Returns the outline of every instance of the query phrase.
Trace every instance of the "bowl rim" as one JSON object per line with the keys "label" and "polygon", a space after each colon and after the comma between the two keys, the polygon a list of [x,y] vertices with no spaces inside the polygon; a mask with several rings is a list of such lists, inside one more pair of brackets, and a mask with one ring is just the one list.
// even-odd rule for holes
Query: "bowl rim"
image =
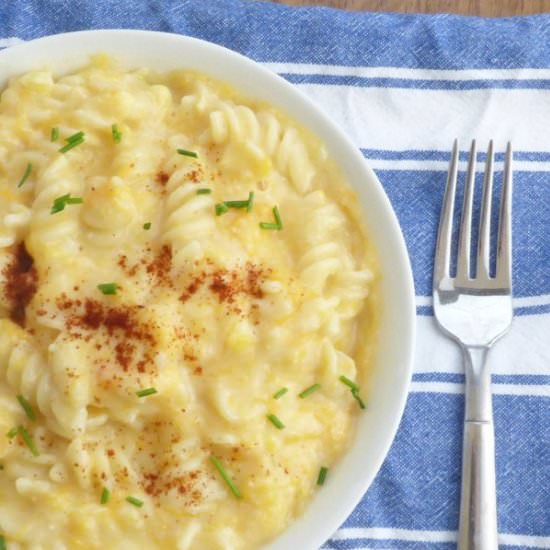
{"label": "bowl rim", "polygon": [[[382,306],[382,317],[399,328],[399,350],[395,351],[397,362],[388,385],[396,391],[388,398],[390,417],[382,416],[379,420],[385,423],[381,439],[373,443],[374,448],[369,463],[360,470],[361,452],[370,452],[359,448],[359,435],[362,419],[356,429],[353,442],[335,467],[334,482],[326,484],[308,503],[303,513],[294,519],[280,535],[263,546],[261,550],[287,550],[293,548],[316,550],[335,532],[357,506],[381,467],[395,438],[405,407],[412,375],[416,330],[416,309],[412,271],[404,238],[395,213],[381,183],[360,152],[343,130],[300,89],[252,59],[225,47],[200,39],[178,34],[134,29],[96,29],[55,34],[16,44],[0,51],[0,91],[9,77],[42,67],[48,61],[62,62],[57,56],[66,55],[66,70],[56,72],[66,73],[82,66],[92,53],[104,52],[116,58],[131,57],[151,58],[151,51],[169,51],[171,47],[197,52],[207,60],[205,74],[228,81],[240,90],[247,84],[247,96],[269,101],[298,121],[324,142],[331,157],[336,159],[348,183],[359,195],[364,210],[367,195],[380,211],[383,229],[374,228],[379,236],[376,245],[380,257],[380,243],[387,243],[392,260],[392,270],[382,271],[382,286],[390,287],[379,291],[392,303],[391,307]],[[181,62],[181,68],[196,68],[188,59]],[[395,305],[390,292],[396,290],[400,293]],[[352,465],[353,472],[344,471],[344,461]],[[243,76],[251,71],[255,77],[247,82]],[[131,67],[149,66],[146,60],[143,64],[130,62]],[[372,208],[376,220],[379,214]],[[347,460],[353,451],[353,460]],[[372,236],[372,226],[367,233]]]}

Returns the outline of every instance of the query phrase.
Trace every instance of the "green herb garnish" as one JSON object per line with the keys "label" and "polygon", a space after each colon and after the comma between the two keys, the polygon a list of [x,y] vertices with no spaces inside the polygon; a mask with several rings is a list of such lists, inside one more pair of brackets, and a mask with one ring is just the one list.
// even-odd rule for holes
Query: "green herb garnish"
{"label": "green herb garnish", "polygon": [[284,387],[283,387],[274,394],[273,397],[275,399],[279,399],[283,396],[288,392],[288,388]]}
{"label": "green herb garnish", "polygon": [[152,222],[147,222],[143,224],[143,228],[144,230],[148,230],[150,229],[152,224],[150,223]]}
{"label": "green herb garnish", "polygon": [[277,206],[274,206],[272,210],[275,221],[275,223],[267,222],[260,222],[260,228],[268,230],[282,230],[283,226],[282,220]]}
{"label": "green herb garnish", "polygon": [[318,476],[317,485],[322,486],[324,483],[326,479],[328,472],[328,468],[326,467],[321,467],[320,471]]}
{"label": "green herb garnish", "polygon": [[367,409],[365,404],[359,395],[360,388],[357,384],[345,376],[343,375],[338,378],[341,382],[350,388],[352,396],[358,403],[361,409]]}
{"label": "green herb garnish", "polygon": [[239,499],[242,498],[242,495],[229,476],[221,463],[216,457],[212,456],[211,455],[210,459],[212,463],[228,486],[234,496]]}
{"label": "green herb garnish", "polygon": [[254,193],[252,190],[250,193],[249,191],[249,197],[248,199],[247,212],[253,211],[252,210],[254,199]]}
{"label": "green herb garnish", "polygon": [[79,204],[83,203],[83,199],[79,197],[71,197],[70,193],[59,197],[54,200],[50,213],[54,214],[64,210],[66,205],[75,204]]}
{"label": "green herb garnish", "polygon": [[104,295],[116,295],[117,291],[117,283],[104,283],[102,284],[98,284],[97,287]]}
{"label": "green herb garnish", "polygon": [[67,144],[63,147],[59,149],[60,154],[61,153],[65,153],[84,142],[83,138],[82,140],[73,142]]}
{"label": "green herb garnish", "polygon": [[342,374],[339,378],[340,381],[347,386],[353,391],[359,391],[359,386],[354,382]]}
{"label": "green herb garnish", "polygon": [[112,130],[112,136],[115,143],[120,143],[122,138],[122,134],[118,128],[117,124],[113,124],[111,128]]}
{"label": "green herb garnish", "polygon": [[65,153],[71,149],[79,145],[84,142],[85,136],[85,132],[81,131],[72,135],[65,139],[66,145],[59,149],[59,153]]}
{"label": "green herb garnish", "polygon": [[28,163],[25,171],[22,177],[17,186],[18,188],[22,187],[30,175],[32,171],[32,164]]}
{"label": "green herb garnish", "polygon": [[177,149],[177,153],[181,155],[190,157],[194,158],[198,158],[198,154],[195,152],[179,148]]}
{"label": "green herb garnish", "polygon": [[67,138],[65,138],[66,143],[71,143],[79,141],[84,139],[85,135],[84,131],[80,131],[72,135]]}
{"label": "green herb garnish", "polygon": [[6,435],[10,440],[18,434],[18,428],[16,427],[11,428],[6,434]]}
{"label": "green herb garnish", "polygon": [[55,127],[54,126],[51,130],[51,134],[50,138],[51,142],[54,142],[58,140],[59,138],[59,128]]}
{"label": "green herb garnish", "polygon": [[215,206],[215,210],[216,216],[219,216],[227,212],[229,209],[225,203],[217,203]]}
{"label": "green herb garnish", "polygon": [[131,496],[127,496],[125,500],[131,504],[139,508],[143,506],[144,502],[140,500],[135,497]]}
{"label": "green herb garnish", "polygon": [[251,211],[253,204],[254,196],[254,192],[250,191],[248,199],[244,200],[240,200],[226,201],[219,203],[215,205],[215,210],[217,217],[227,212],[231,208],[239,209],[240,208],[245,208],[247,212]]}
{"label": "green herb garnish", "polygon": [[19,426],[18,431],[22,438],[25,443],[33,455],[34,457],[39,456],[39,452],[32,438],[27,430],[23,426]]}
{"label": "green herb garnish", "polygon": [[157,388],[152,387],[150,388],[149,388],[137,391],[136,394],[139,398],[145,397],[158,393],[156,389]]}
{"label": "green herb garnish", "polygon": [[7,550],[4,536],[0,535],[0,550]]}
{"label": "green herb garnish", "polygon": [[281,229],[283,228],[283,225],[281,217],[277,206],[274,206],[273,211],[274,216],[277,224],[278,224],[280,230]]}
{"label": "green herb garnish", "polygon": [[247,208],[248,204],[248,200],[235,200],[231,201],[224,201],[224,204],[229,208],[237,208],[235,209],[242,208]]}
{"label": "green herb garnish", "polygon": [[250,191],[248,199],[244,200],[224,201],[224,204],[229,208],[246,208],[247,212],[250,212],[252,208],[254,196],[254,192]]}
{"label": "green herb garnish", "polygon": [[299,398],[305,398],[312,394],[321,388],[321,384],[315,384],[311,386],[302,391],[299,395]]}
{"label": "green herb garnish", "polygon": [[197,188],[196,194],[200,195],[205,194],[209,194],[211,193],[211,189],[209,188],[199,188],[198,190]]}
{"label": "green herb garnish", "polygon": [[101,495],[100,502],[102,505],[107,504],[110,498],[110,491],[106,488],[108,487],[104,487]]}
{"label": "green herb garnish", "polygon": [[282,422],[277,416],[273,414],[269,414],[268,416],[267,414],[267,418],[277,429],[281,430],[285,428],[285,426]]}
{"label": "green herb garnish", "polygon": [[35,421],[36,420],[36,416],[32,407],[28,401],[21,395],[18,395],[17,398],[18,401],[25,412],[27,416],[31,421]]}
{"label": "green herb garnish", "polygon": [[351,390],[352,395],[354,398],[358,403],[361,409],[366,409],[366,405],[365,404],[359,395],[358,390],[359,392],[358,388],[357,390]]}

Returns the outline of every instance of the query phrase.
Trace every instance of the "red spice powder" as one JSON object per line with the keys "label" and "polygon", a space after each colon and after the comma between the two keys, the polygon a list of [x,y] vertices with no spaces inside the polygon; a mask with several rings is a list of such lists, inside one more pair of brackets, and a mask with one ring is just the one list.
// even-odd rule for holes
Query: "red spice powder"
{"label": "red spice powder", "polygon": [[[66,319],[66,327],[71,337],[88,339],[89,335],[82,334],[78,329],[86,331],[97,331],[102,328],[106,331],[106,342],[114,351],[114,358],[123,371],[127,372],[134,363],[139,372],[145,372],[147,366],[153,363],[150,347],[155,345],[152,323],[144,323],[136,316],[141,306],[123,306],[111,307],[98,300],[86,299],[83,304],[78,300],[72,300],[64,295],[57,300],[57,304],[60,309],[70,312]],[[136,356],[139,342],[145,346],[144,353],[138,362]]]}
{"label": "red spice powder", "polygon": [[247,295],[256,299],[261,299],[264,295],[261,285],[267,276],[271,273],[271,269],[267,269],[247,261],[244,268],[237,268],[230,270],[223,268],[219,268],[210,273],[202,272],[195,276],[187,286],[179,299],[184,303],[190,299],[204,284],[208,283],[208,288],[217,298],[220,303],[233,304],[238,295]]}
{"label": "red spice powder", "polygon": [[104,317],[104,310],[103,306],[100,302],[93,300],[89,299],[85,301],[85,311],[81,319],[84,326],[89,329],[98,329],[103,321]]}
{"label": "red spice powder", "polygon": [[4,277],[4,293],[6,300],[10,306],[10,319],[21,326],[25,325],[25,315],[27,306],[36,292],[38,283],[38,276],[34,264],[33,259],[27,251],[24,243],[20,243],[11,250],[12,256],[9,263],[5,267],[2,273]]}
{"label": "red spice powder", "polygon": [[[249,262],[246,264],[247,284],[247,290],[249,294],[255,298],[259,299],[263,298],[264,294],[261,285],[265,279],[266,271],[264,269]],[[271,272],[271,270],[267,270],[267,271]]]}
{"label": "red spice powder", "polygon": [[168,181],[170,177],[171,176],[167,173],[163,171],[159,171],[156,175],[155,177],[155,181],[164,187]]}
{"label": "red spice powder", "polygon": [[122,270],[130,277],[132,277],[137,273],[138,269],[139,266],[137,264],[132,266],[128,266],[128,259],[126,255],[120,255],[117,263]]}
{"label": "red spice powder", "polygon": [[259,299],[263,298],[264,293],[261,288],[261,284],[267,274],[272,270],[267,270],[248,261],[243,273],[237,270],[229,271],[225,269],[220,269],[213,273],[212,277],[212,281],[208,288],[216,295],[220,303],[222,302],[233,303],[237,294],[245,294],[251,297]]}
{"label": "red spice powder", "polygon": [[172,248],[168,245],[163,245],[160,250],[153,259],[153,260],[146,265],[146,272],[156,278],[158,284],[161,284],[168,287],[172,286],[171,272],[172,264]]}
{"label": "red spice powder", "polygon": [[202,176],[201,171],[197,169],[188,172],[185,177],[188,181],[190,181],[194,183],[200,183]]}
{"label": "red spice powder", "polygon": [[180,496],[185,496],[185,505],[197,505],[203,498],[203,493],[197,488],[201,471],[195,470],[176,477],[170,477],[154,472],[144,473],[141,484],[145,492],[149,495],[155,497],[166,495],[171,491],[175,491]]}
{"label": "red spice powder", "polygon": [[121,341],[116,344],[114,349],[117,363],[122,367],[124,371],[128,371],[131,364],[133,360],[136,346],[129,341]]}
{"label": "red spice powder", "polygon": [[206,273],[202,272],[195,276],[187,286],[185,290],[181,295],[179,299],[184,303],[199,290],[205,281],[206,277]]}

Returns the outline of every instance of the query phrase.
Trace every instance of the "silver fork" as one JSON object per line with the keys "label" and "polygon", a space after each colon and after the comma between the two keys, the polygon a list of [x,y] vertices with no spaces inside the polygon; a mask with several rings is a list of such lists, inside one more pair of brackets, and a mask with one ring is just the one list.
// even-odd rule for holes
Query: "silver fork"
{"label": "silver fork", "polygon": [[[433,281],[433,300],[435,317],[441,329],[463,349],[465,368],[465,411],[463,445],[462,484],[458,544],[459,550],[493,550],[498,548],[494,437],[490,370],[486,362],[487,353],[491,346],[508,331],[512,321],[511,243],[512,149],[508,142],[505,161],[498,230],[496,273],[493,278],[490,274],[490,227],[493,178],[493,142],[489,142],[483,186],[476,266],[470,266],[472,211],[475,180],[476,152],[475,140],[471,145],[459,234],[456,276],[450,275],[453,216],[457,179],[458,157],[458,143],[455,139],[451,159],[437,239]],[[475,267],[475,275],[471,276],[471,267]]]}

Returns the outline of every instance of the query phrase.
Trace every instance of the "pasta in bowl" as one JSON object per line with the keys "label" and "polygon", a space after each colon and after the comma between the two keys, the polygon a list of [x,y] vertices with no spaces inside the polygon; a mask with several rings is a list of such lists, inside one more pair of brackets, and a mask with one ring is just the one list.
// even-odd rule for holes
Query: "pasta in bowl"
{"label": "pasta in bowl", "polygon": [[385,274],[364,224],[360,203],[323,143],[302,125],[270,103],[191,68],[169,72],[125,67],[109,56],[97,55],[60,75],[42,67],[18,72],[3,89],[0,104],[0,368],[0,500],[0,535],[9,548],[148,548],[252,550],[263,547],[303,513],[313,494],[330,488],[333,467],[352,442],[358,420],[376,385],[369,380],[378,347],[378,320]]}

